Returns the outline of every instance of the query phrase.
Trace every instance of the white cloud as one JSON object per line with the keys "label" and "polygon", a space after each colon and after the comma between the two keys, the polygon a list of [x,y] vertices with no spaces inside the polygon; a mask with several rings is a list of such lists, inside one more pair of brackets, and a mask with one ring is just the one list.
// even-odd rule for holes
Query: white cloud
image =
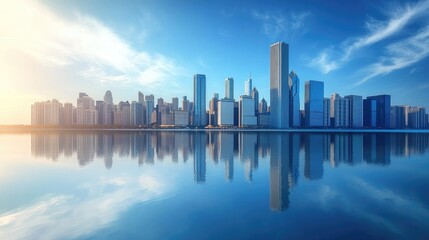
{"label": "white cloud", "polygon": [[[413,20],[421,16],[424,16],[429,11],[429,0],[424,0],[412,5],[407,4],[401,7],[396,8],[387,12],[388,17],[386,21],[378,21],[372,18],[369,19],[366,23],[369,33],[363,36],[347,39],[342,43],[340,48],[331,50],[327,49],[323,50],[312,62],[310,65],[319,69],[322,73],[326,74],[334,70],[339,68],[351,60],[354,53],[361,49],[372,45],[397,34],[409,23]],[[319,61],[322,55],[323,61]],[[335,54],[339,52],[339,56]]]}
{"label": "white cloud", "polygon": [[402,40],[387,46],[387,56],[382,57],[379,61],[371,65],[368,70],[367,76],[357,83],[357,85],[364,83],[370,79],[382,75],[386,75],[390,73],[395,70],[401,69],[409,66],[429,56],[429,26],[415,35],[404,40]]}
{"label": "white cloud", "polygon": [[81,77],[91,80],[106,82],[112,81],[119,82],[129,82],[145,84],[157,83],[159,85],[186,75],[185,70],[175,62],[175,60],[159,54],[136,50],[125,40],[108,27],[95,18],[77,13],[70,19],[63,18],[36,1],[24,1],[18,0],[9,2],[4,0],[0,4],[0,27],[2,47],[16,49],[30,55],[42,64],[50,67],[61,68],[73,66],[81,68]]}

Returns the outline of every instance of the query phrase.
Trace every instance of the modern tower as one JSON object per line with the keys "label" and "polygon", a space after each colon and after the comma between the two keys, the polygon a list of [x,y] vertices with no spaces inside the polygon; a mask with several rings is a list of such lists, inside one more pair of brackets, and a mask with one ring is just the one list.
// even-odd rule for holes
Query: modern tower
{"label": "modern tower", "polygon": [[194,77],[194,97],[193,118],[193,125],[196,126],[206,126],[207,124],[206,113],[206,76],[202,74],[195,74]]}
{"label": "modern tower", "polygon": [[370,96],[366,98],[368,99],[377,101],[376,102],[376,116],[376,126],[379,128],[390,128],[390,114],[391,100],[391,96],[389,95],[379,95],[375,96]]}
{"label": "modern tower", "polygon": [[250,78],[247,80],[245,80],[244,93],[244,95],[249,96],[251,96],[252,86],[252,79]]}
{"label": "modern tower", "polygon": [[289,63],[288,65],[289,57],[289,45],[282,42],[278,42],[270,46],[270,101],[271,123],[271,128],[289,128],[289,103],[290,95],[288,83]]}
{"label": "modern tower", "polygon": [[305,122],[307,127],[319,127],[323,126],[323,122],[324,90],[324,83],[319,81],[310,80],[305,83],[305,101],[304,105],[305,109]]}
{"label": "modern tower", "polygon": [[297,75],[293,70],[289,75],[289,80],[288,78],[289,83],[290,97],[289,108],[290,112],[289,115],[290,126],[293,127],[299,127],[301,122],[300,115],[300,109],[299,88],[299,79]]}
{"label": "modern tower", "polygon": [[355,128],[362,128],[363,126],[363,105],[362,96],[353,95],[349,95],[344,98],[349,99],[349,103],[350,105],[349,109],[350,113],[349,120],[349,126]]}
{"label": "modern tower", "polygon": [[234,98],[234,81],[232,77],[229,77],[225,79],[225,99],[228,99],[233,100]]}

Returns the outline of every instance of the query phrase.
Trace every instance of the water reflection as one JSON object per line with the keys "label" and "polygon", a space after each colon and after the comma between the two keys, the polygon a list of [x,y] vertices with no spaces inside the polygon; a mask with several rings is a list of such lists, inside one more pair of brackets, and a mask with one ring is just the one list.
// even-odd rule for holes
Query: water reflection
{"label": "water reflection", "polygon": [[174,163],[187,162],[190,156],[193,156],[194,181],[198,183],[206,182],[206,175],[207,161],[224,165],[224,177],[227,182],[234,181],[235,164],[240,161],[239,167],[244,167],[244,178],[249,182],[253,181],[254,173],[258,168],[259,162],[264,159],[269,160],[270,198],[270,208],[275,211],[282,211],[289,207],[289,191],[298,185],[300,160],[304,165],[303,172],[304,179],[313,180],[322,179],[324,175],[324,163],[336,168],[342,164],[353,165],[364,164],[389,165],[391,161],[391,156],[408,157],[412,155],[424,154],[429,149],[429,134],[378,134],[374,133],[362,134],[325,134],[321,133],[309,134],[287,133],[239,132],[122,132],[107,132],[36,132],[31,134],[31,152],[33,156],[46,158],[56,161],[62,156],[70,158],[75,157],[80,166],[85,166],[91,163],[95,158],[102,158],[107,169],[114,167],[114,157],[123,157],[136,159],[139,166],[169,159]]}

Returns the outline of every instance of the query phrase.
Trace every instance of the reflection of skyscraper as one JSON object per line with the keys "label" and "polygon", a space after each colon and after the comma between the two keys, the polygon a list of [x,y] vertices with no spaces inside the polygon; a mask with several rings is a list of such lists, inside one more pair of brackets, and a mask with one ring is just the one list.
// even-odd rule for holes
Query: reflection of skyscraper
{"label": "reflection of skyscraper", "polygon": [[226,132],[220,132],[219,135],[219,153],[220,159],[221,161],[225,161],[225,180],[230,181],[234,180],[233,179],[234,173],[234,133]]}
{"label": "reflection of skyscraper", "polygon": [[270,139],[271,145],[270,172],[270,208],[275,211],[281,211],[289,207],[289,194],[288,173],[289,159],[287,159],[290,151],[289,144],[289,135],[285,134],[272,134]]}
{"label": "reflection of skyscraper", "polygon": [[371,164],[375,164],[386,165],[390,164],[390,134],[377,134],[363,134],[363,157],[366,163]]}
{"label": "reflection of skyscraper", "polygon": [[270,100],[271,122],[271,127],[276,128],[289,128],[289,97],[290,95],[288,83],[289,65],[289,45],[282,42],[278,42],[270,46]]}
{"label": "reflection of skyscraper", "polygon": [[193,138],[194,154],[194,181],[199,182],[205,182],[206,166],[206,134],[204,133],[198,132],[193,135],[194,139]]}
{"label": "reflection of skyscraper", "polygon": [[257,169],[258,165],[257,144],[257,134],[255,133],[246,133],[242,132],[240,133],[239,134],[239,150],[240,160],[244,162],[245,166],[245,179],[248,181],[252,181],[252,176],[253,170]]}
{"label": "reflection of skyscraper", "polygon": [[308,179],[312,180],[317,179],[321,179],[323,176],[323,134],[309,134],[306,136],[307,140],[305,144],[305,157],[304,176]]}

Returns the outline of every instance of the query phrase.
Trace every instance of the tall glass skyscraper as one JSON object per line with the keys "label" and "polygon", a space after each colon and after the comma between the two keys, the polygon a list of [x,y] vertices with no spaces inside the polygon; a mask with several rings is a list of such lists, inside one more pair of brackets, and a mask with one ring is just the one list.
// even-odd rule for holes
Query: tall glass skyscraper
{"label": "tall glass skyscraper", "polygon": [[366,98],[370,100],[375,100],[377,105],[376,109],[377,113],[376,120],[376,126],[379,128],[390,128],[390,114],[391,100],[391,96],[389,95],[379,95],[375,96],[370,96]]}
{"label": "tall glass skyscraper", "polygon": [[206,113],[206,76],[202,74],[195,74],[194,77],[194,96],[193,117],[193,125],[196,126],[206,126],[207,124]]}
{"label": "tall glass skyscraper", "polygon": [[289,128],[289,107],[290,93],[288,83],[289,66],[288,61],[289,45],[282,42],[278,42],[270,46],[270,96],[271,128]]}
{"label": "tall glass skyscraper", "polygon": [[250,77],[249,79],[245,81],[245,85],[244,89],[245,87],[244,95],[251,96],[252,86],[252,80]]}
{"label": "tall glass skyscraper", "polygon": [[290,125],[293,127],[299,127],[301,122],[300,115],[300,109],[299,88],[299,79],[297,75],[293,70],[289,75],[289,86],[290,94],[289,111],[290,109],[289,117]]}
{"label": "tall glass skyscraper", "polygon": [[307,127],[319,127],[323,126],[323,122],[324,90],[324,83],[319,81],[310,80],[305,83],[305,122]]}
{"label": "tall glass skyscraper", "polygon": [[232,77],[229,77],[225,79],[225,98],[228,99],[233,100],[234,98],[234,81]]}

